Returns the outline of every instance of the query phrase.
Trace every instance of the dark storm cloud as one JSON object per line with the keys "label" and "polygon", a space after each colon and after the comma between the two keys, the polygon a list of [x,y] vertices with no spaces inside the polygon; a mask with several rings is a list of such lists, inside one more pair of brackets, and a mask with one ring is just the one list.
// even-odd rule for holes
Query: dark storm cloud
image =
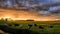
{"label": "dark storm cloud", "polygon": [[47,11],[39,11],[40,15],[41,13],[46,15],[51,14],[53,14],[60,15],[60,0],[50,0],[46,1],[48,0],[45,1],[41,0],[44,2],[41,2],[40,7],[41,5],[44,9],[44,7],[48,8]]}
{"label": "dark storm cloud", "polygon": [[59,11],[60,10],[60,6],[52,6],[54,7],[50,7],[49,10],[50,11],[54,11],[52,12]]}
{"label": "dark storm cloud", "polygon": [[10,8],[22,9],[31,10],[36,10],[37,13],[41,14],[45,14],[45,15],[53,13],[58,14],[56,13],[60,12],[60,0],[5,0],[4,2],[0,2],[0,6],[2,6]]}

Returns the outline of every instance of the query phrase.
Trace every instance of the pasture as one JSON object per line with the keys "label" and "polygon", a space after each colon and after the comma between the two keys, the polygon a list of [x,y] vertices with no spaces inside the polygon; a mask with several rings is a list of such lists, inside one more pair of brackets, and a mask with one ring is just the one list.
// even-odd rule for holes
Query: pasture
{"label": "pasture", "polygon": [[[5,26],[12,29],[18,29],[19,30],[19,29],[25,29],[23,30],[25,32],[25,30],[28,30],[33,32],[30,32],[31,34],[35,34],[36,33],[36,34],[60,34],[60,21],[24,21],[24,20],[16,20],[16,21],[14,21],[12,20],[12,21],[0,20],[0,28],[4,26],[5,27]],[[16,30],[15,32],[17,32]],[[26,31],[27,33],[29,33]],[[26,34],[26,33],[24,33],[24,34]],[[34,33],[31,33],[34,32]],[[20,33],[17,33],[20,34]],[[8,29],[9,30],[9,29]],[[9,33],[9,32],[8,32]],[[13,33],[13,32],[12,33]],[[22,32],[23,33],[23,32]],[[37,32],[37,33],[36,32]],[[14,34],[15,34],[15,33]]]}

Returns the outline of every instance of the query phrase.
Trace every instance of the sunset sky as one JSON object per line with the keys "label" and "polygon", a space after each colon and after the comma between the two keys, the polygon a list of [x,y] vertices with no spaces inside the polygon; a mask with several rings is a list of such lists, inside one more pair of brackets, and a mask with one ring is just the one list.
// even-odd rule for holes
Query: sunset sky
{"label": "sunset sky", "polygon": [[[59,17],[60,17],[60,0],[4,0],[4,1],[1,0],[0,2],[0,7],[9,8],[12,9],[15,8],[15,9],[20,9],[20,11],[15,11],[15,10],[5,10],[5,9],[0,9],[0,16],[5,15],[3,17],[5,16],[6,17],[6,14],[7,16],[11,15],[11,16],[13,16],[13,18],[16,18],[16,16],[20,16],[18,18],[20,18],[21,19],[22,18],[22,19],[25,19],[25,18],[30,19],[31,18],[31,19],[38,19],[39,20],[41,19],[43,20],[43,19],[46,19],[47,20],[47,19],[50,19],[51,20],[53,18],[53,19],[60,19]],[[25,16],[25,12],[27,16]],[[30,18],[28,18],[28,15]],[[3,12],[2,10],[4,10]],[[25,9],[26,11],[24,11]],[[32,16],[34,16],[33,18]],[[21,10],[23,10],[21,11]],[[42,19],[42,18],[44,18]],[[8,14],[8,15],[7,14]],[[14,14],[14,15],[13,15]],[[14,16],[15,16],[15,17]]]}

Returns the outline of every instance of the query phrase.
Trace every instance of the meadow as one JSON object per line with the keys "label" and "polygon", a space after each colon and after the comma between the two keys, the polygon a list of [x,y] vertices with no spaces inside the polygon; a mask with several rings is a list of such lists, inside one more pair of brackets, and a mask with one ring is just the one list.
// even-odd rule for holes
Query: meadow
{"label": "meadow", "polygon": [[[10,34],[60,34],[60,21],[30,21],[18,20],[13,21],[12,19],[11,21],[5,20],[0,20],[0,30],[2,30],[2,31],[10,33]],[[21,32],[22,32],[23,33],[21,33]]]}

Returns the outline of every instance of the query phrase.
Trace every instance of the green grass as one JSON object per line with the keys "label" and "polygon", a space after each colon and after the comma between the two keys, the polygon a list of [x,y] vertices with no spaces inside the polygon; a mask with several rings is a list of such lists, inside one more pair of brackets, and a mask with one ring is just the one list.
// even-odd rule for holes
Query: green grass
{"label": "green grass", "polygon": [[[24,29],[28,29],[28,24],[37,24],[38,26],[36,27],[37,26],[32,26],[29,30],[37,32],[41,34],[55,34],[60,33],[60,22],[58,21],[43,21],[45,22],[39,21],[6,21],[0,20],[0,25],[4,25],[10,27],[10,28],[14,28],[21,29],[19,28]],[[45,29],[40,29],[39,26],[41,26],[45,27],[43,28]],[[53,26],[53,28],[49,28],[49,25]],[[19,26],[15,26],[15,24],[19,24]]]}

